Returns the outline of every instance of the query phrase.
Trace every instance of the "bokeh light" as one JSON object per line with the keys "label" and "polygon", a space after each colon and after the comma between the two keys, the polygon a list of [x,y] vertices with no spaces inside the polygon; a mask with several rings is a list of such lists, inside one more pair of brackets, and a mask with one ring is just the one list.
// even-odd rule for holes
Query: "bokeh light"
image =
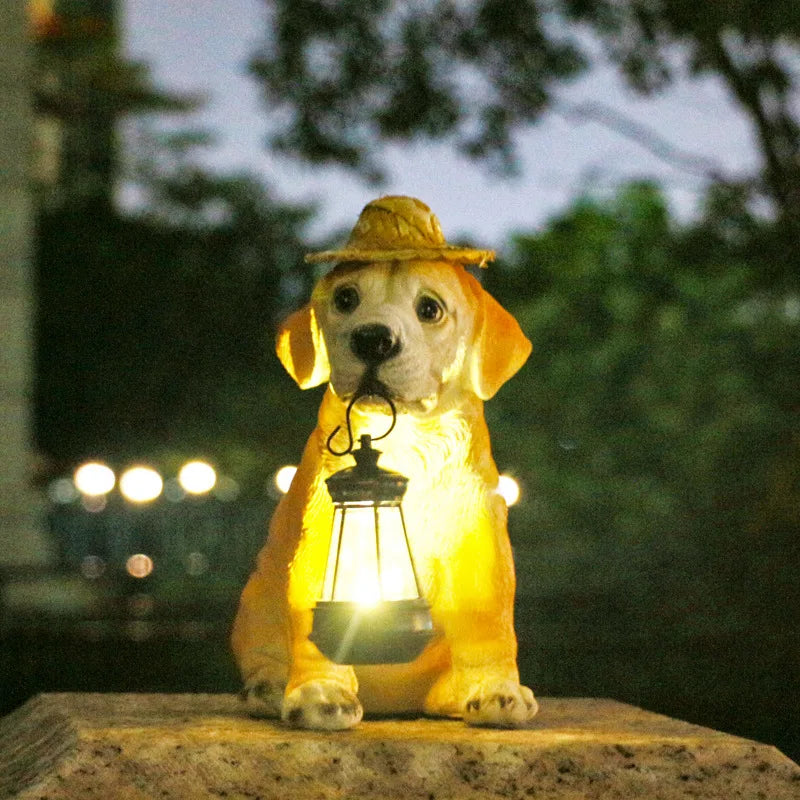
{"label": "bokeh light", "polygon": [[275,486],[283,494],[287,493],[290,487],[297,470],[297,466],[287,465],[280,468],[276,473],[274,477]]}
{"label": "bokeh light", "polygon": [[163,488],[163,480],[157,471],[149,467],[143,466],[138,466],[127,469],[121,476],[119,483],[120,492],[128,501],[136,503],[144,503],[152,501],[159,497]]}
{"label": "bokeh light", "polygon": [[149,616],[153,611],[155,607],[155,600],[153,596],[144,592],[141,592],[133,594],[127,598],[127,608],[128,612],[131,616],[140,618]]}
{"label": "bokeh light", "polygon": [[84,510],[90,513],[99,513],[105,510],[108,503],[106,495],[83,495],[81,498],[81,505]]}
{"label": "bokeh light", "polygon": [[146,641],[152,637],[156,630],[155,625],[151,621],[143,619],[138,619],[130,621],[126,624],[124,629],[126,638],[135,642],[142,642]]}
{"label": "bokeh light", "polygon": [[180,484],[177,478],[169,478],[164,484],[163,496],[168,501],[172,503],[178,503],[185,499],[187,493]]}
{"label": "bokeh light", "polygon": [[86,555],[81,562],[80,570],[82,575],[89,580],[95,580],[99,578],[104,574],[106,567],[105,561],[100,556],[94,555]]}
{"label": "bokeh light", "polygon": [[100,462],[87,462],[76,469],[73,476],[74,484],[80,493],[89,497],[98,497],[106,494],[114,488],[116,481],[116,477],[114,471],[106,465]]}
{"label": "bokeh light", "polygon": [[185,561],[186,570],[189,575],[195,576],[199,576],[208,571],[209,563],[207,556],[203,552],[193,551],[188,554]]}
{"label": "bokeh light", "polygon": [[178,480],[181,486],[187,493],[197,495],[204,494],[212,490],[216,484],[217,480],[217,473],[211,465],[203,461],[197,460],[193,460],[183,465],[178,474]]}
{"label": "bokeh light", "polygon": [[222,502],[232,502],[238,498],[241,490],[241,488],[237,481],[225,475],[219,475],[217,483],[213,490],[214,495],[216,499]]}
{"label": "bokeh light", "polygon": [[48,485],[47,492],[49,499],[54,503],[61,505],[69,504],[76,500],[80,495],[71,478],[62,477],[54,480]]}
{"label": "bokeh light", "polygon": [[521,491],[519,483],[512,477],[506,474],[499,475],[497,491],[505,500],[508,507],[513,506],[519,501]]}
{"label": "bokeh light", "polygon": [[127,572],[130,576],[139,579],[147,578],[153,571],[154,567],[153,559],[148,555],[141,553],[137,553],[128,557],[125,566]]}

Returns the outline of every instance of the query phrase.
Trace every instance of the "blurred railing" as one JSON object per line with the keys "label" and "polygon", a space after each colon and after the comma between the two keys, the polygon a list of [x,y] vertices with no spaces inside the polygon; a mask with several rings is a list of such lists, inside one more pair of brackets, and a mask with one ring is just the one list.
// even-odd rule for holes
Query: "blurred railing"
{"label": "blurred railing", "polygon": [[0,576],[0,635],[65,636],[84,641],[192,640],[227,637],[238,600],[266,534],[267,524],[275,503],[270,499],[222,501],[212,497],[187,498],[176,504],[163,499],[140,507],[112,497],[99,511],[89,511],[79,503],[52,505],[47,514],[49,533],[58,551],[58,563],[46,571],[23,571]]}
{"label": "blurred railing", "polygon": [[177,504],[164,501],[145,506],[136,506],[122,502],[111,503],[100,512],[88,512],[79,506],[56,506],[49,511],[48,519],[51,536],[58,546],[60,566],[79,573],[89,580],[98,579],[109,573],[126,574],[130,577],[143,579],[151,576],[179,580],[183,577],[238,581],[250,571],[255,555],[265,539],[267,522],[275,504],[267,500],[240,500],[224,503],[211,498],[191,498]]}

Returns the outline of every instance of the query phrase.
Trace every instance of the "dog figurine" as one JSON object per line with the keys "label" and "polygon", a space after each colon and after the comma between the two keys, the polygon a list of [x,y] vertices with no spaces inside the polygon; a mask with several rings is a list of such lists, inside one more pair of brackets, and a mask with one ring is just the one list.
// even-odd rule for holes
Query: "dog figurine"
{"label": "dog figurine", "polygon": [[[348,728],[360,722],[364,708],[371,713],[417,712],[462,718],[471,726],[523,726],[538,710],[532,691],[519,683],[513,615],[515,579],[505,502],[497,491],[498,480],[482,406],[526,362],[531,346],[516,322],[463,266],[469,263],[484,265],[494,253],[447,245],[436,218],[425,204],[410,197],[383,197],[366,205],[344,249],[308,255],[306,261],[337,263],[316,285],[310,303],[290,316],[279,332],[276,354],[302,390],[328,382],[318,418],[289,491],[278,505],[256,568],[243,591],[231,643],[244,681],[243,697],[253,716],[279,717],[294,727],[331,730]],[[403,504],[409,540],[424,597],[430,606],[435,635],[418,658],[408,664],[349,666],[329,662],[310,640],[312,613],[324,576],[334,509],[324,481],[353,460],[335,456],[325,445],[330,434],[344,422],[348,401],[364,392],[367,379],[397,406],[396,428],[380,443],[381,465],[410,478]],[[361,401],[351,409],[355,435],[387,429],[386,403]]]}

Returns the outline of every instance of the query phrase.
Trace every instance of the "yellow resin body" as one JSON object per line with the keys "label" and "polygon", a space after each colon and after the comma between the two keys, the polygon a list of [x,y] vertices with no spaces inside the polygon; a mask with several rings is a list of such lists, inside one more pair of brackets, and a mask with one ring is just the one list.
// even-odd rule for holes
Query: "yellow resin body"
{"label": "yellow resin body", "polygon": [[[515,580],[505,501],[497,491],[498,476],[483,415],[483,402],[522,366],[531,348],[515,321],[462,266],[446,261],[410,261],[339,266],[319,283],[309,305],[292,315],[280,331],[277,349],[281,361],[302,388],[330,382],[292,485],[278,506],[256,568],[244,590],[231,641],[253,714],[281,715],[292,724],[323,728],[350,727],[366,713],[415,712],[464,717],[474,724],[521,725],[537,711],[531,691],[519,685],[513,615]],[[313,610],[323,587],[334,509],[324,481],[332,474],[353,464],[352,456],[334,457],[325,446],[329,434],[344,423],[347,402],[364,367],[351,357],[347,343],[355,325],[385,319],[405,344],[401,355],[382,366],[378,376],[392,394],[399,412],[394,432],[377,443],[381,466],[409,477],[403,508],[409,540],[424,598],[429,602],[436,636],[417,659],[409,664],[352,667],[332,663],[309,641]],[[352,414],[353,432],[379,435],[389,424],[385,406],[358,404]],[[433,325],[414,316],[414,303],[426,293],[439,299],[447,314]],[[358,311],[344,316],[330,301],[341,285],[356,288],[361,299]]]}

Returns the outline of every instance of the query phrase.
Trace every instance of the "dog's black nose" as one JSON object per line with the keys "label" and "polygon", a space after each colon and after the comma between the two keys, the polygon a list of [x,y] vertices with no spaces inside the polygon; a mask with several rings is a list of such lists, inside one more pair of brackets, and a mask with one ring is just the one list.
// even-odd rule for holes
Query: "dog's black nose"
{"label": "dog's black nose", "polygon": [[368,324],[355,329],[351,334],[350,345],[352,351],[358,359],[368,365],[377,365],[395,356],[400,350],[400,343],[393,335],[391,330],[387,326],[380,324]]}

